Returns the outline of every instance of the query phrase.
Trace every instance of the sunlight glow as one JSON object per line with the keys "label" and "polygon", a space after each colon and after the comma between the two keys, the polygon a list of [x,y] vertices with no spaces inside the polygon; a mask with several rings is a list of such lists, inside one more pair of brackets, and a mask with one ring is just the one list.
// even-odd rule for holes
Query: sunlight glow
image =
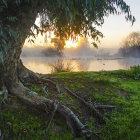
{"label": "sunlight glow", "polygon": [[78,44],[78,42],[76,41],[74,41],[70,39],[66,41],[65,44],[64,48],[76,48]]}

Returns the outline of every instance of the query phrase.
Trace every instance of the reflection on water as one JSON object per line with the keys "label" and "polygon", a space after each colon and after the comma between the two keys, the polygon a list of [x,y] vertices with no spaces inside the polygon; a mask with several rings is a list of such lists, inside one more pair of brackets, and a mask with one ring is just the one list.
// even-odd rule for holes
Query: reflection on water
{"label": "reflection on water", "polygon": [[[127,69],[131,68],[129,67],[135,65],[140,65],[140,59],[138,58],[119,59],[105,60],[104,59],[100,60],[88,58],[83,58],[81,59],[65,59],[64,62],[66,65],[69,61],[71,63],[74,68],[74,71],[93,71],[110,70]],[[50,64],[51,64],[57,61],[58,59],[59,58],[45,57],[35,57],[37,58],[29,57],[26,57],[22,58],[24,65],[31,70],[35,72],[42,73],[42,74],[51,73],[51,68]]]}

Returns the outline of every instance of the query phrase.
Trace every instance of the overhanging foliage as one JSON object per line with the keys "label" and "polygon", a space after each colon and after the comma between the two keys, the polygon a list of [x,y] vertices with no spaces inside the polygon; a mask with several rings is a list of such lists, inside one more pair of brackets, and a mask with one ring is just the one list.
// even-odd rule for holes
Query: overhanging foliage
{"label": "overhanging foliage", "polygon": [[[7,41],[12,38],[16,42],[17,38],[22,40],[25,36],[36,36],[32,29],[36,30],[37,35],[40,32],[45,32],[49,30],[53,30],[56,36],[58,36],[61,38],[67,38],[71,37],[73,39],[80,35],[85,36],[90,36],[93,40],[98,40],[99,37],[103,37],[102,33],[95,28],[95,26],[101,26],[104,22],[104,16],[108,16],[110,14],[119,14],[119,10],[124,13],[127,21],[134,23],[135,19],[131,14],[130,7],[126,4],[124,0],[1,0],[0,3],[0,51],[6,52]],[[31,30],[28,30],[28,27],[31,21],[33,20],[34,16],[40,16],[41,22],[41,28],[34,24]],[[96,42],[92,44],[96,47]],[[0,57],[2,59],[2,54],[1,52]]]}

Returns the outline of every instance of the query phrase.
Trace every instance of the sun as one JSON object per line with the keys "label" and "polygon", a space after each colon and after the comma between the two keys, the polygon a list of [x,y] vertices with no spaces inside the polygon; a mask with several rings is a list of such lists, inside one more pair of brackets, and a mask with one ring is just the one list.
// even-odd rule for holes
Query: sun
{"label": "sun", "polygon": [[65,40],[65,44],[64,48],[76,48],[78,43],[76,42],[78,41],[74,41],[70,39],[66,41]]}

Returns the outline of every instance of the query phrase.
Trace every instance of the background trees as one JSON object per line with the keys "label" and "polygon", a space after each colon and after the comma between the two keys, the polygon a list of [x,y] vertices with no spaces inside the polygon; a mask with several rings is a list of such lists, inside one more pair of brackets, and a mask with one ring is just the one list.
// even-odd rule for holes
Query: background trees
{"label": "background trees", "polygon": [[127,56],[132,57],[140,57],[140,32],[133,32],[129,34],[123,41],[122,48],[120,48],[119,52],[120,52],[122,56],[124,56],[129,57]]}

